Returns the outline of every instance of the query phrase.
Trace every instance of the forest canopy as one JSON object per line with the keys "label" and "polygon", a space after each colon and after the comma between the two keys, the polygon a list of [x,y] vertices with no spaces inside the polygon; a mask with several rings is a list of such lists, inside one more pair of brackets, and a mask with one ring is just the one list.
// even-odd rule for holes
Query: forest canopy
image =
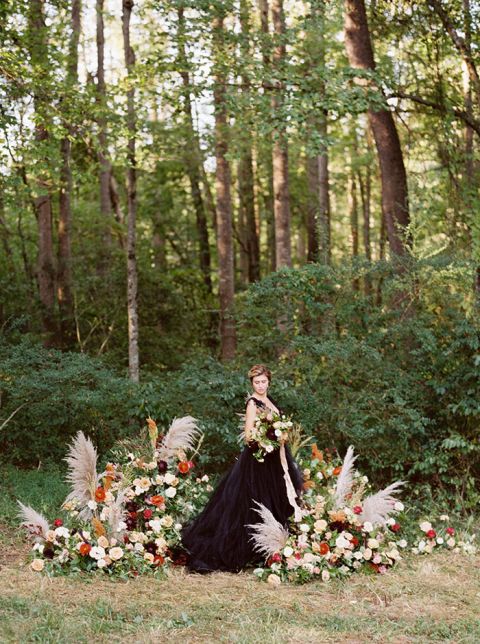
{"label": "forest canopy", "polygon": [[31,464],[61,450],[68,435],[93,428],[104,451],[149,413],[166,423],[173,415],[190,412],[202,419],[208,433],[206,456],[221,466],[236,450],[237,419],[249,383],[243,376],[251,362],[267,362],[273,366],[276,393],[315,438],[340,449],[354,441],[371,472],[386,480],[393,474],[473,491],[478,474],[480,249],[480,54],[479,50],[480,6],[471,0],[301,0],[21,0],[0,6],[0,355],[0,444],[8,459]]}

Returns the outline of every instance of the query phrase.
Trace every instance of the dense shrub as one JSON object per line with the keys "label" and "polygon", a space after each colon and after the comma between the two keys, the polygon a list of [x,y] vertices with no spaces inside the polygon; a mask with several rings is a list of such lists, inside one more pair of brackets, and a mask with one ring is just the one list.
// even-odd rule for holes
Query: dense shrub
{"label": "dense shrub", "polygon": [[[240,296],[237,309],[239,336],[238,358],[225,366],[204,352],[175,369],[143,375],[142,384],[134,385],[100,361],[87,356],[44,349],[25,341],[18,345],[0,343],[1,420],[18,410],[0,434],[2,453],[8,460],[28,462],[64,456],[67,439],[80,428],[91,434],[103,453],[121,437],[137,431],[149,414],[165,427],[174,416],[191,414],[199,419],[205,436],[198,466],[221,472],[237,455],[239,419],[249,387],[245,374],[252,362],[266,362],[273,368],[272,397],[299,420],[320,445],[343,451],[352,442],[360,455],[361,465],[379,484],[396,477],[412,481],[418,490],[420,481],[473,502],[478,501],[480,401],[480,358],[479,325],[474,315],[471,293],[471,266],[440,261],[413,263],[400,280],[388,264],[342,266],[336,269],[311,264],[297,270],[282,270],[267,277]],[[371,296],[362,292],[367,277],[372,284]]]}

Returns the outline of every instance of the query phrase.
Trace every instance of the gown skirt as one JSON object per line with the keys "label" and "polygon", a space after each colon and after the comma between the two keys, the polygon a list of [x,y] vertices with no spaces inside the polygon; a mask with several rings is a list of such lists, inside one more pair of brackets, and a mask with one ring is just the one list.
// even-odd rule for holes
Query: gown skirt
{"label": "gown skirt", "polygon": [[[202,572],[221,571],[238,572],[249,564],[254,564],[262,560],[262,556],[255,552],[248,525],[259,523],[260,518],[254,507],[254,500],[268,508],[279,522],[287,528],[289,518],[293,513],[293,509],[288,500],[283,470],[278,449],[265,456],[264,462],[258,462],[254,456],[252,447],[245,446],[238,459],[220,482],[203,510],[182,532],[182,543],[187,555],[187,566],[191,571]],[[302,488],[303,476],[286,445],[286,454],[289,472],[294,487],[299,497]]]}

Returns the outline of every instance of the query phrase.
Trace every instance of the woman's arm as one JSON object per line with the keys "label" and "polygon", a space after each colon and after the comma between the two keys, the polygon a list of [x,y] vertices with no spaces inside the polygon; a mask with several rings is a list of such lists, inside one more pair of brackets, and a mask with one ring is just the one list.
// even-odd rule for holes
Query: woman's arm
{"label": "woman's arm", "polygon": [[245,436],[245,441],[248,445],[251,439],[251,432],[253,428],[256,417],[256,405],[254,401],[250,400],[247,405],[246,409],[245,418],[245,426],[244,430]]}

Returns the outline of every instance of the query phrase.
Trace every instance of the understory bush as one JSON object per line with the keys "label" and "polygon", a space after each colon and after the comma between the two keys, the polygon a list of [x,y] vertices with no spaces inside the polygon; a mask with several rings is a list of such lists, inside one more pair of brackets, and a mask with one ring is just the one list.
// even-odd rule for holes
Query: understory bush
{"label": "understory bush", "polygon": [[398,273],[391,264],[352,264],[333,268],[315,264],[275,272],[240,295],[237,301],[238,352],[235,361],[224,365],[205,351],[177,368],[143,375],[141,384],[135,385],[98,358],[46,349],[27,340],[13,345],[6,337],[0,343],[0,425],[9,419],[0,432],[1,457],[12,462],[30,464],[63,457],[66,442],[80,429],[89,433],[103,454],[121,438],[136,433],[149,414],[164,426],[174,417],[190,414],[198,418],[205,436],[198,465],[221,473],[237,455],[239,424],[249,386],[246,373],[251,363],[266,362],[273,370],[271,394],[279,405],[294,416],[319,445],[342,453],[353,443],[359,456],[359,466],[378,484],[400,478],[411,483],[411,489],[430,488],[471,508],[479,501],[480,335],[471,285],[472,265],[441,259],[413,263]]}

